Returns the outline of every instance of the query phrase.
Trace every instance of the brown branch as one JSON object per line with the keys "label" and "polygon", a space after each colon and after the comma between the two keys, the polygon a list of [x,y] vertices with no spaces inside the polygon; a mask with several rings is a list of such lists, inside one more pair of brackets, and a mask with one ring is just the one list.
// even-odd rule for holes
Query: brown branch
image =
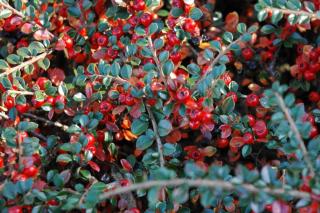
{"label": "brown branch", "polygon": [[313,166],[312,162],[308,154],[308,152],[304,142],[300,133],[292,117],[288,108],[287,108],[285,103],[282,97],[279,93],[275,92],[275,97],[277,98],[279,105],[279,106],[285,115],[288,121],[291,128],[291,129],[295,135],[299,143],[299,147],[303,153],[304,159],[308,167],[310,174],[310,176],[314,177],[315,175],[315,170]]}
{"label": "brown branch", "polygon": [[238,185],[222,180],[211,180],[201,179],[193,180],[180,178],[182,179],[160,180],[148,181],[141,183],[134,184],[124,187],[117,188],[113,190],[104,193],[100,195],[100,200],[108,199],[114,196],[133,191],[148,189],[152,187],[174,187],[184,185],[191,187],[197,187],[218,188],[230,191],[236,190],[239,187],[243,188],[249,192],[255,194],[262,192],[275,196],[289,195],[297,199],[307,199],[312,197],[309,193],[296,190],[286,190],[282,188],[269,188],[271,187],[259,188],[251,184],[244,184]]}
{"label": "brown branch", "polygon": [[24,113],[23,116],[29,117],[34,119],[37,120],[41,121],[49,125],[55,126],[61,128],[65,131],[69,128],[68,126],[56,121],[51,121],[41,117],[39,117],[33,114],[29,113]]}
{"label": "brown branch", "polygon": [[160,74],[160,78],[162,82],[163,82],[166,87],[167,87],[166,76],[165,78],[164,73],[160,62],[158,58],[156,50],[155,50],[153,45],[152,38],[149,36],[148,38],[149,46],[152,52],[153,56],[153,58],[155,62]]}
{"label": "brown branch", "polygon": [[302,15],[307,16],[311,19],[320,19],[320,17],[317,16],[316,13],[313,13],[301,10],[297,11],[296,10],[284,9],[271,7],[267,7],[264,9],[268,12],[272,12],[271,13],[275,11],[279,11],[284,14],[288,15],[292,14],[296,15],[300,15],[300,16]]}
{"label": "brown branch", "polygon": [[49,53],[50,52],[45,52],[41,54],[32,58],[29,60],[24,62],[17,66],[9,68],[6,69],[6,71],[0,74],[0,77],[7,76],[14,72],[19,70],[38,61],[45,58]]}
{"label": "brown branch", "polygon": [[28,95],[34,95],[34,93],[29,91],[25,91],[11,90],[10,90],[5,91],[9,94],[13,94]]}
{"label": "brown branch", "polygon": [[163,167],[164,167],[165,163],[163,152],[163,147],[160,136],[158,130],[158,126],[154,116],[152,112],[150,107],[148,106],[146,106],[147,111],[151,120],[151,121],[155,135],[156,139],[158,152],[159,154],[160,166]]}

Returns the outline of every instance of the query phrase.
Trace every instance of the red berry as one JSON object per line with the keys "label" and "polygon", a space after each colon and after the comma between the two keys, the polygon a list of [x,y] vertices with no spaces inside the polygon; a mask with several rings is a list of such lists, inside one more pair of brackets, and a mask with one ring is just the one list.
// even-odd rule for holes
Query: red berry
{"label": "red berry", "polygon": [[125,97],[125,104],[129,106],[132,106],[136,103],[135,99],[131,94],[127,94]]}
{"label": "red berry", "polygon": [[309,96],[308,96],[310,101],[313,102],[318,102],[320,99],[320,94],[319,93],[315,91],[311,91],[309,94]]}
{"label": "red berry", "polygon": [[59,204],[59,202],[54,199],[50,199],[52,200],[48,200],[47,204],[50,206],[58,206]]}
{"label": "red berry", "polygon": [[178,45],[180,44],[180,40],[179,40],[174,32],[170,32],[172,33],[168,33],[167,36],[167,40],[169,45],[172,46]]}
{"label": "red berry", "polygon": [[31,177],[35,177],[38,173],[38,168],[34,166],[29,166],[31,167],[24,168],[24,171],[23,169],[22,173],[29,178]]}
{"label": "red berry", "polygon": [[15,99],[11,96],[7,96],[6,100],[5,100],[4,104],[7,109],[10,109],[14,107],[15,103]]}
{"label": "red berry", "polygon": [[259,105],[259,96],[255,94],[249,94],[246,99],[246,105],[250,107],[255,107]]}
{"label": "red berry", "polygon": [[192,109],[191,111],[190,109],[189,116],[190,120],[198,120],[198,122],[201,118],[201,111],[197,109]]}
{"label": "red berry", "polygon": [[192,19],[190,18],[186,18],[188,19],[185,19],[183,26],[184,30],[190,33],[192,33],[196,31],[197,26],[196,22]]}
{"label": "red berry", "polygon": [[176,91],[176,97],[179,102],[184,102],[188,100],[190,96],[190,92],[191,93],[189,89],[184,87],[181,88]]}
{"label": "red berry", "polygon": [[0,157],[0,168],[1,170],[4,166],[4,161],[2,157]]}
{"label": "red berry", "polygon": [[133,4],[133,8],[138,11],[141,11],[145,9],[146,7],[144,0],[134,0]]}
{"label": "red berry", "polygon": [[37,85],[39,86],[40,90],[45,90],[45,85],[49,80],[47,78],[43,77],[39,77],[36,82]]}
{"label": "red berry", "polygon": [[318,131],[317,127],[313,125],[310,132],[309,137],[312,138],[316,137],[318,135]]}
{"label": "red berry", "polygon": [[253,144],[254,143],[254,139],[253,135],[249,132],[246,132],[243,136],[243,140],[245,144]]}
{"label": "red berry", "polygon": [[194,130],[199,129],[200,125],[201,125],[200,121],[196,120],[191,120],[189,123],[189,125],[190,129]]}
{"label": "red berry", "polygon": [[103,101],[102,103],[101,101],[100,108],[100,112],[104,114],[110,112],[110,111],[112,108],[111,102],[110,104],[108,101]]}
{"label": "red berry", "polygon": [[73,48],[73,41],[71,37],[69,35],[65,34],[63,38],[63,40],[65,43],[65,47],[68,49]]}
{"label": "red berry", "polygon": [[89,133],[89,134],[86,135],[86,137],[88,141],[86,147],[90,147],[95,145],[96,140],[94,136],[94,135]]}
{"label": "red berry", "polygon": [[170,55],[170,58],[174,64],[178,64],[181,60],[181,55],[179,51],[174,51],[176,52],[172,52]]}
{"label": "red berry", "polygon": [[15,206],[8,208],[8,213],[22,213],[23,211],[21,206]]}
{"label": "red berry", "polygon": [[140,18],[140,22],[143,26],[144,24],[144,27],[148,27],[152,22],[153,18],[151,14],[149,13],[143,13]]}
{"label": "red berry", "polygon": [[244,118],[247,123],[248,123],[250,127],[253,127],[255,125],[256,121],[253,115],[249,114]]}
{"label": "red berry", "polygon": [[253,130],[255,134],[258,138],[265,138],[268,134],[268,129],[267,129],[265,121],[261,120],[260,120],[256,122],[253,128]]}
{"label": "red berry", "polygon": [[98,46],[107,46],[108,42],[108,40],[107,36],[103,35],[101,35],[97,38],[97,42]]}
{"label": "red berry", "polygon": [[217,147],[221,149],[227,148],[229,145],[229,140],[228,139],[218,138],[216,142]]}
{"label": "red berry", "polygon": [[310,81],[312,81],[316,79],[316,74],[309,70],[308,70],[304,72],[304,76],[305,80]]}
{"label": "red berry", "polygon": [[246,48],[242,50],[242,55],[245,60],[248,61],[252,59],[254,54],[252,50],[250,48]]}
{"label": "red berry", "polygon": [[20,104],[16,105],[16,108],[18,112],[22,114],[27,112],[29,109],[29,104],[27,103],[23,103],[25,104]]}

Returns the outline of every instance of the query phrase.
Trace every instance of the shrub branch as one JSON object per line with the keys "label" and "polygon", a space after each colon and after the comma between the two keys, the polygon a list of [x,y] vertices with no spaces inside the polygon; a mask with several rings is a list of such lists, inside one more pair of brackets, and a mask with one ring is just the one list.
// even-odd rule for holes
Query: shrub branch
{"label": "shrub branch", "polygon": [[159,154],[160,166],[163,167],[164,167],[165,163],[163,152],[163,147],[162,143],[158,130],[158,126],[156,122],[155,118],[149,106],[146,106],[147,111],[151,120],[151,121],[155,135],[156,139],[158,152]]}
{"label": "shrub branch", "polygon": [[37,120],[41,121],[49,125],[55,126],[61,128],[65,131],[69,128],[68,126],[56,121],[55,122],[41,117],[39,117],[33,114],[29,113],[24,113],[23,116],[29,117],[34,119]]}
{"label": "shrub branch", "polygon": [[271,7],[267,7],[264,9],[268,12],[272,12],[271,13],[275,11],[279,11],[284,14],[288,15],[292,14],[301,16],[302,15],[307,16],[311,19],[320,19],[320,17],[317,16],[316,13],[313,13],[301,10],[297,11],[296,10],[284,9]]}
{"label": "shrub branch", "polygon": [[286,190],[282,188],[272,188],[268,187],[264,188],[259,188],[251,184],[246,184],[236,185],[230,182],[225,181],[221,180],[211,180],[201,179],[193,180],[180,178],[182,179],[162,180],[146,181],[146,182],[134,184],[124,187],[117,188],[113,190],[104,193],[100,195],[100,200],[108,199],[114,196],[118,195],[132,191],[147,189],[154,187],[174,187],[184,185],[191,187],[197,187],[218,188],[223,189],[229,191],[235,190],[240,187],[246,190],[251,193],[256,194],[262,192],[275,196],[289,195],[297,199],[308,199],[312,197],[309,193],[296,190]]}
{"label": "shrub branch", "polygon": [[14,72],[19,70],[38,61],[45,58],[49,53],[50,52],[45,52],[41,54],[32,58],[29,60],[24,62],[17,66],[8,68],[7,67],[6,71],[0,74],[0,77],[7,76]]}
{"label": "shrub branch", "polygon": [[281,109],[284,113],[288,121],[291,128],[291,129],[295,135],[299,143],[299,146],[302,152],[306,163],[310,172],[310,176],[314,177],[315,173],[315,170],[312,163],[310,158],[308,154],[308,152],[301,135],[291,115],[289,110],[286,106],[282,96],[278,93],[276,91],[275,96],[277,98],[279,105]]}

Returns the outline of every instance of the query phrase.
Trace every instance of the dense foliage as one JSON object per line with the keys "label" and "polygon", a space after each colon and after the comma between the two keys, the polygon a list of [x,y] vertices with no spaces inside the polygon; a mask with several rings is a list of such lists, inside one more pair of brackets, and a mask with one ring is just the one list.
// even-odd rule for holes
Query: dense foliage
{"label": "dense foliage", "polygon": [[51,212],[72,211],[137,213],[142,212],[288,212],[318,213],[320,207],[320,137],[318,131],[320,120],[320,88],[320,0],[312,0],[132,0],[0,0],[0,208],[2,212]]}

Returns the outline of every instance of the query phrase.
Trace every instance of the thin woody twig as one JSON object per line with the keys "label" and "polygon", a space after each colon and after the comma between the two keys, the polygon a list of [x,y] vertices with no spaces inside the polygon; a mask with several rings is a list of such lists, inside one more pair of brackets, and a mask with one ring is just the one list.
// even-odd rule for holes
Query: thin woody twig
{"label": "thin woody twig", "polygon": [[[229,44],[226,48],[219,52],[219,53],[212,61],[209,65],[208,68],[208,70],[210,70],[219,62],[220,58],[226,54],[230,49],[233,46],[231,45],[237,44],[240,40],[241,42],[242,36],[239,37],[239,38]],[[197,82],[194,86],[193,89],[196,89],[197,85],[198,87],[199,82],[203,81],[203,80],[208,77],[207,76],[209,72],[208,72],[202,76]]]}
{"label": "thin woody twig", "polygon": [[9,94],[13,94],[28,95],[34,95],[34,93],[29,91],[25,91],[11,90],[10,90],[5,91]]}
{"label": "thin woody twig", "polygon": [[293,197],[297,199],[307,199],[312,197],[309,193],[296,190],[286,190],[282,188],[272,188],[268,187],[260,188],[257,187],[252,184],[245,184],[237,185],[227,181],[221,180],[213,180],[199,179],[193,180],[180,178],[182,179],[160,180],[148,181],[141,183],[134,184],[124,187],[117,188],[104,193],[100,195],[100,200],[108,199],[114,196],[133,191],[148,189],[154,187],[174,187],[184,185],[191,187],[197,187],[218,188],[230,191],[236,190],[239,187],[243,188],[251,193],[256,194],[262,192],[275,196],[288,195]]}
{"label": "thin woody twig", "polygon": [[24,113],[23,116],[29,117],[34,119],[37,120],[41,121],[47,124],[55,126],[61,128],[65,131],[69,128],[68,126],[56,121],[51,121],[41,117],[39,117],[33,114],[29,113]]}
{"label": "thin woody twig", "polygon": [[305,161],[308,167],[310,174],[310,176],[314,177],[315,175],[315,170],[313,166],[312,162],[309,156],[307,149],[300,133],[292,117],[288,108],[287,108],[282,96],[278,93],[276,91],[275,96],[277,98],[279,105],[279,106],[285,115],[293,132],[295,135],[299,143],[299,146],[303,154],[304,158]]}
{"label": "thin woody twig", "polygon": [[148,114],[149,114],[149,119],[150,117],[151,121],[155,135],[156,139],[158,152],[159,154],[160,166],[163,167],[164,167],[165,163],[163,152],[163,147],[160,136],[159,137],[158,126],[157,124],[154,116],[149,106],[146,106]]}
{"label": "thin woody twig", "polygon": [[32,58],[29,60],[24,62],[17,66],[8,68],[4,71],[6,72],[0,73],[0,77],[7,76],[14,72],[19,70],[38,61],[45,58],[49,53],[50,52],[45,52],[41,54]]}
{"label": "thin woody twig", "polygon": [[302,15],[307,16],[311,19],[320,19],[320,17],[318,17],[316,13],[313,13],[301,10],[298,11],[294,10],[278,8],[271,7],[267,7],[264,9],[268,12],[271,12],[278,11],[284,14],[288,15],[292,14],[296,15],[300,15],[300,16]]}

